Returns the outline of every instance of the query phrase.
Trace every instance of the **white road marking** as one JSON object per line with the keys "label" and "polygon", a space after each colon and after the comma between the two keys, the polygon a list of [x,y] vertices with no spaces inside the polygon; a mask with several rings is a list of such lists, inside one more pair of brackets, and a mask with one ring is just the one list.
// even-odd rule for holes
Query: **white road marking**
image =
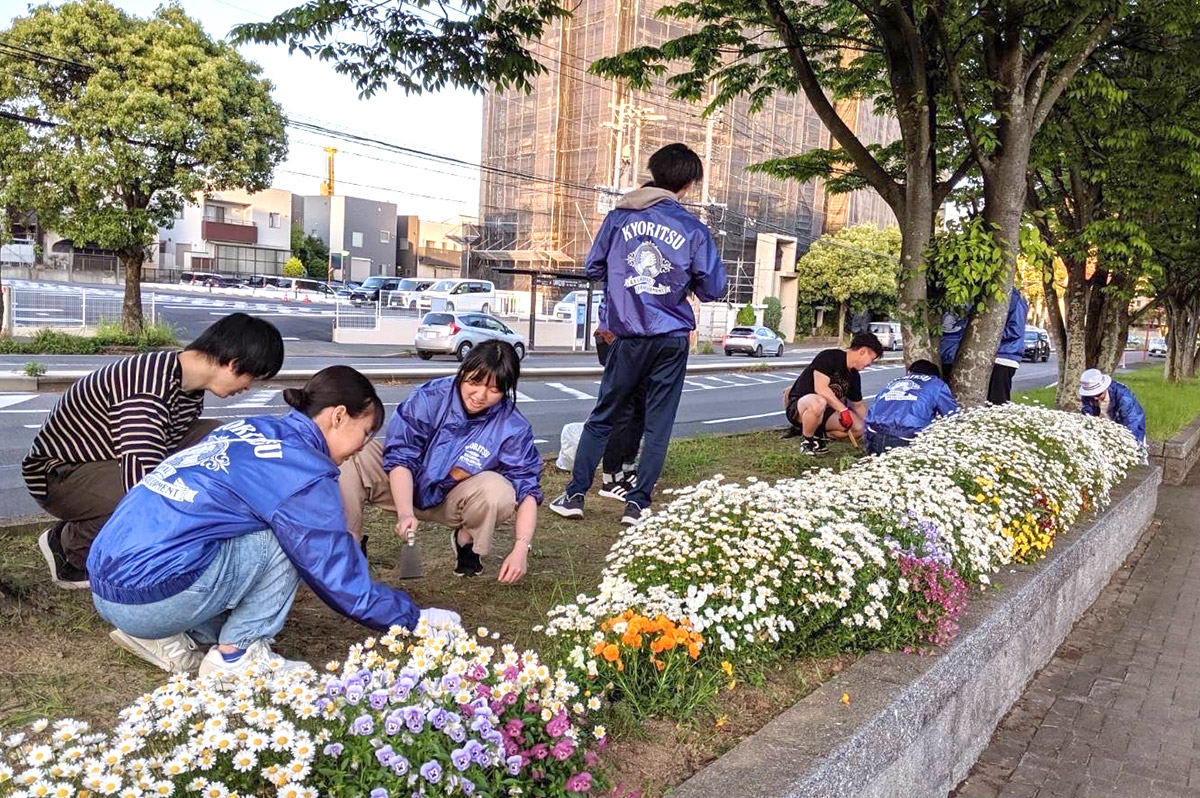
{"label": "white road marking", "polygon": [[537,402],[538,400],[531,397],[518,390],[516,394],[518,402]]}
{"label": "white road marking", "polygon": [[228,405],[223,406],[225,409],[246,408],[260,409],[269,405],[272,399],[281,392],[277,390],[261,390],[253,393],[243,401],[236,404]]}
{"label": "white road marking", "polygon": [[570,387],[562,383],[554,382],[544,383],[549,387],[555,388],[577,399],[583,399],[592,400],[597,397]]}
{"label": "white road marking", "polygon": [[710,425],[763,418],[784,414],[784,410],[779,410],[765,413],[728,418],[708,420],[701,422],[706,425]]}
{"label": "white road marking", "polygon": [[38,394],[0,394],[0,408],[10,407],[22,403],[31,399],[35,398]]}

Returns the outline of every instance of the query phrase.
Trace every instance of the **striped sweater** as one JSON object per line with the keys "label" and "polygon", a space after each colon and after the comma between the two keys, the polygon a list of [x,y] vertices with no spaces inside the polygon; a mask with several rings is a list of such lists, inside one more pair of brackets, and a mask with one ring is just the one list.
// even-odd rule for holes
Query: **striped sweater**
{"label": "striped sweater", "polygon": [[204,391],[185,392],[181,389],[182,369],[178,351],[162,351],[134,356],[108,365],[75,382],[62,396],[39,431],[21,467],[27,487],[34,499],[46,498],[48,477],[54,468],[65,465],[116,460],[121,464],[126,493],[176,446],[203,411]]}

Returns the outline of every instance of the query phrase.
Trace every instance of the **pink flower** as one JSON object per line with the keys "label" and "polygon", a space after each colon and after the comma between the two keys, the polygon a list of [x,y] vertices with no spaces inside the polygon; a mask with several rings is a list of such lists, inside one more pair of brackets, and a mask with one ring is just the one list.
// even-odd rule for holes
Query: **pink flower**
{"label": "pink flower", "polygon": [[549,754],[548,746],[544,743],[538,743],[528,751],[530,757],[535,760],[540,761],[545,759]]}
{"label": "pink flower", "polygon": [[567,737],[556,742],[552,749],[552,753],[555,759],[559,761],[564,761],[570,758],[575,753],[575,743]]}
{"label": "pink flower", "polygon": [[595,767],[599,762],[599,757],[594,753],[590,751],[585,751],[583,755],[584,763],[588,768]]}
{"label": "pink flower", "polygon": [[546,724],[546,733],[552,738],[556,739],[563,736],[570,726],[569,718],[565,712],[561,712]]}
{"label": "pink flower", "polygon": [[520,737],[523,733],[524,727],[524,723],[519,719],[512,719],[505,724],[503,728],[505,734],[512,738]]}
{"label": "pink flower", "polygon": [[592,777],[590,773],[586,772],[581,772],[571,776],[566,782],[565,787],[568,792],[577,793],[586,793],[590,791],[592,786]]}

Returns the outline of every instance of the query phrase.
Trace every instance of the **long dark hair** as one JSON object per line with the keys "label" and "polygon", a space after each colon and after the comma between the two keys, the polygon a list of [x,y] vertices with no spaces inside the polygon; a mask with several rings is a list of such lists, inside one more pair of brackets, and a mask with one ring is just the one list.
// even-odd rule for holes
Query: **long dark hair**
{"label": "long dark hair", "polygon": [[520,375],[520,360],[514,347],[506,341],[492,339],[474,346],[460,366],[454,382],[456,389],[460,387],[463,381],[473,381],[486,382],[493,380],[496,387],[509,401],[516,403],[517,387]]}
{"label": "long dark hair", "polygon": [[337,365],[322,369],[312,376],[303,388],[288,388],[281,395],[287,404],[312,418],[328,407],[345,406],[351,417],[360,418],[369,412],[373,414],[372,433],[382,426],[384,419],[384,408],[374,386],[366,376],[349,366]]}

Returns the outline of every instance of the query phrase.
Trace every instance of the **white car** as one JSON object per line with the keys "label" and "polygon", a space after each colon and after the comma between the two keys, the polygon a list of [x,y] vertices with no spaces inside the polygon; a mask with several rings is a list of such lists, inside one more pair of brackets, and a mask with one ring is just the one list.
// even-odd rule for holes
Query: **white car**
{"label": "white car", "polygon": [[872,322],[869,327],[870,332],[875,334],[885,349],[896,351],[903,349],[903,339],[900,324],[896,322]]}
{"label": "white car", "polygon": [[397,289],[388,293],[387,298],[387,306],[411,310],[417,310],[419,296],[438,282],[437,280],[425,278],[405,278],[400,281]]}
{"label": "white car", "polygon": [[468,279],[447,279],[438,282],[418,295],[418,308],[424,311],[433,310],[452,312],[463,311],[489,313],[496,307],[496,289],[491,281]]}
{"label": "white car", "polygon": [[[572,320],[577,319],[578,310],[586,304],[587,290],[577,290],[569,293],[554,306],[553,313],[554,318],[559,319]],[[603,289],[594,289],[592,293],[592,311],[591,316],[592,320],[596,320],[598,316],[598,311],[604,294]]]}
{"label": "white car", "polygon": [[1167,346],[1165,340],[1161,338],[1157,338],[1152,341],[1147,350],[1147,354],[1152,357],[1161,357],[1165,358],[1167,355]]}

